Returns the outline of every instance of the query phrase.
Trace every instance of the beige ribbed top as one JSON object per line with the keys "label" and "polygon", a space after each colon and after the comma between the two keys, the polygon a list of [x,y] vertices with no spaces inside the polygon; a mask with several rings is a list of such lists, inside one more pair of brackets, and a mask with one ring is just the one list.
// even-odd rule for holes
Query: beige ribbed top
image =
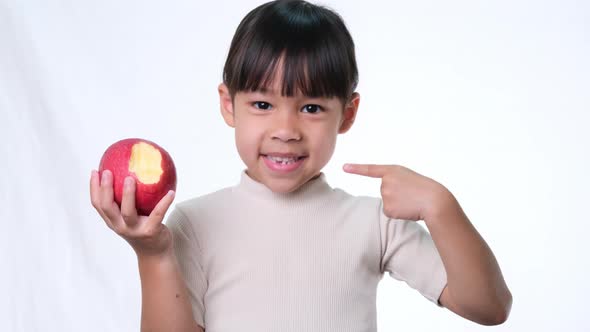
{"label": "beige ribbed top", "polygon": [[402,280],[435,304],[446,283],[446,274],[440,257],[429,234],[423,226],[415,222],[389,219],[383,214],[381,200],[373,197],[355,197],[341,190],[330,188],[323,173],[293,193],[278,194],[252,179],[243,170],[239,184],[199,197],[178,203],[166,221],[174,236],[175,252],[190,294],[195,320],[209,332],[322,331],[353,332],[376,331],[376,290],[385,270],[395,279]]}

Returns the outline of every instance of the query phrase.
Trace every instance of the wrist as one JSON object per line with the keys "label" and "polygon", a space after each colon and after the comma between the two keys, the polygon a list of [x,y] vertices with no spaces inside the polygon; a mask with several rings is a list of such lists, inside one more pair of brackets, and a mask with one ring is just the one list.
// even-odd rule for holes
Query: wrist
{"label": "wrist", "polygon": [[142,267],[151,268],[163,267],[167,266],[174,265],[176,261],[176,258],[171,250],[161,254],[154,255],[152,254],[144,254],[136,252],[137,259],[141,270]]}
{"label": "wrist", "polygon": [[457,211],[458,205],[459,205],[453,194],[446,188],[444,186],[440,186],[439,188],[433,191],[433,197],[431,200],[432,203],[427,210],[424,215],[423,221],[427,224],[439,223],[443,220],[447,219],[448,215]]}

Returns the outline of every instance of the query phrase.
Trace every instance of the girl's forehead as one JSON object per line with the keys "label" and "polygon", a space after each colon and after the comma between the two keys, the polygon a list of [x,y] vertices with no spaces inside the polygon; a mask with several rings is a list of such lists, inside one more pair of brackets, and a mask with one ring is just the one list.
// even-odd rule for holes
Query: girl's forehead
{"label": "girl's forehead", "polygon": [[321,77],[318,75],[310,75],[306,60],[299,59],[294,61],[288,62],[285,50],[280,56],[269,61],[262,71],[257,70],[251,71],[246,70],[249,74],[244,88],[237,91],[247,94],[255,94],[271,97],[280,97],[302,99],[320,99],[327,101],[340,98],[338,94],[334,92],[332,86],[333,82],[338,82],[332,77]]}
{"label": "girl's forehead", "polygon": [[[265,95],[280,97],[294,97],[299,98],[303,97],[308,98],[316,98],[331,99],[331,97],[323,96],[316,96],[306,95],[301,88],[298,82],[294,81],[290,82],[284,81],[282,74],[282,69],[277,68],[275,73],[271,75],[267,81],[260,85],[254,90],[252,92],[260,94]],[[285,95],[285,89],[284,85],[288,84],[293,85],[293,95],[289,96]]]}
{"label": "girl's forehead", "polygon": [[[262,94],[279,96],[282,95],[282,90],[284,92],[283,85],[288,83],[284,82],[283,69],[277,66],[274,73],[269,74],[269,79],[264,82],[257,87],[253,92],[261,93]],[[294,93],[296,95],[304,95],[299,88],[295,88]],[[292,86],[297,86],[296,82],[291,82]]]}
{"label": "girl's forehead", "polygon": [[[283,87],[284,81],[284,56],[282,56],[276,60],[276,63],[273,68],[272,66],[269,66],[269,72],[267,73],[268,77],[265,83],[260,85],[258,89],[262,92],[280,93]],[[296,83],[295,81],[291,83]]]}

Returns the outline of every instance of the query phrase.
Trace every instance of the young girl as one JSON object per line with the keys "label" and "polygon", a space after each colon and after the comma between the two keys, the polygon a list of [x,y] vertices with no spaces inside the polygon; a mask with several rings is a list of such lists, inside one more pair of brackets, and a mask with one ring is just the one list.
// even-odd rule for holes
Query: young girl
{"label": "young girl", "polygon": [[[453,195],[441,184],[401,166],[389,165],[345,165],[344,170],[350,173],[382,178],[381,198],[357,197],[330,186],[322,170],[333,154],[337,136],[349,130],[355,120],[360,98],[355,91],[358,79],[353,40],[340,17],[331,10],[302,1],[285,0],[266,3],[252,10],[239,25],[231,44],[219,91],[221,113],[226,123],[234,128],[237,150],[246,167],[237,185],[177,204],[163,226],[162,221],[173,200],[173,193],[163,198],[150,216],[138,216],[134,206],[134,181],[128,177],[120,210],[113,200],[112,174],[105,170],[100,178],[94,170],[91,179],[91,201],[109,227],[128,241],[137,254],[142,287],[142,331],[376,331],[376,289],[384,273],[403,281],[434,303],[481,324],[500,324],[508,317],[512,299],[492,252],[467,218]],[[424,220],[430,233],[419,224],[416,220]]]}

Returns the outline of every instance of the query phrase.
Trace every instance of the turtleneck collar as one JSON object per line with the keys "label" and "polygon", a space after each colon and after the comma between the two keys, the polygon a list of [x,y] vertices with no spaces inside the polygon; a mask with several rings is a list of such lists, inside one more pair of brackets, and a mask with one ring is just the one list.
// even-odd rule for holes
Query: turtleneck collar
{"label": "turtleneck collar", "polygon": [[326,196],[333,191],[333,188],[327,183],[326,176],[323,172],[315,178],[310,180],[294,191],[289,193],[275,193],[263,184],[253,179],[243,170],[241,173],[240,183],[233,188],[238,191],[259,199],[269,201],[267,202],[304,203],[310,201],[316,201],[320,198]]}

